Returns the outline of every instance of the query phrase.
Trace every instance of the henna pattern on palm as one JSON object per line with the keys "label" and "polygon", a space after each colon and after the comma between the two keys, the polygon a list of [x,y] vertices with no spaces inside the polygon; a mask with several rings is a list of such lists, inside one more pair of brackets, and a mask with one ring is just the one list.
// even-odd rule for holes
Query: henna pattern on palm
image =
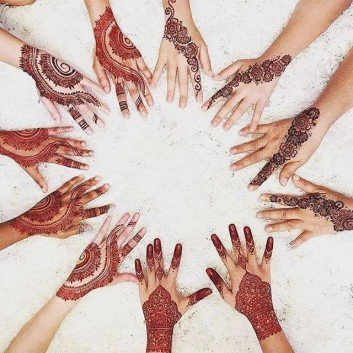
{"label": "henna pattern on palm", "polygon": [[201,76],[199,70],[199,53],[200,49],[198,45],[192,41],[192,39],[188,32],[187,28],[183,26],[183,22],[175,17],[175,10],[173,4],[177,0],[168,0],[169,6],[165,10],[165,14],[167,17],[165,28],[164,37],[173,44],[177,51],[185,57],[189,66],[191,72],[194,76],[195,83],[194,87],[197,97],[201,90]]}
{"label": "henna pattern on palm", "polygon": [[273,195],[270,196],[270,202],[283,203],[288,206],[311,210],[316,216],[324,218],[332,222],[334,230],[337,232],[348,230],[353,230],[353,210],[347,208],[342,201],[335,201],[330,199],[325,195],[316,193],[301,196]]}
{"label": "henna pattern on palm", "polygon": [[259,276],[246,272],[240,283],[238,292],[236,293],[235,302],[235,309],[247,317],[252,325],[259,340],[263,340],[281,331],[281,327],[279,323],[273,307],[270,284],[261,280]]}
{"label": "henna pattern on palm", "polygon": [[176,303],[172,299],[170,294],[163,286],[159,285],[150,295],[147,301],[143,305],[143,312],[145,317],[147,330],[147,352],[171,352],[173,330],[175,325],[180,319],[182,315],[179,311]]}
{"label": "henna pattern on palm", "polygon": [[312,107],[303,111],[293,118],[292,124],[279,148],[278,152],[274,154],[270,160],[261,170],[255,178],[251,181],[250,185],[259,186],[263,184],[275,170],[297,155],[302,145],[308,140],[311,135],[310,131],[314,128],[320,115],[320,111],[316,108]]}
{"label": "henna pattern on palm", "polygon": [[241,83],[246,84],[255,83],[256,85],[270,82],[275,79],[281,76],[291,61],[291,55],[285,55],[281,57],[279,56],[272,59],[266,60],[260,64],[250,65],[246,71],[236,73],[232,80],[228,83],[221,89],[214,94],[210,99],[208,110],[213,104],[213,103],[221,97],[225,98],[229,98],[232,94],[235,88],[239,86]]}

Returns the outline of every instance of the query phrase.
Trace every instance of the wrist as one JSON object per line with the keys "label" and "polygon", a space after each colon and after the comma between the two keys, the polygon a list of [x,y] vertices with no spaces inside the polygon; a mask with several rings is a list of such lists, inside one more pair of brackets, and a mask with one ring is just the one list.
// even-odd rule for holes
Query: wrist
{"label": "wrist", "polygon": [[320,96],[312,105],[312,107],[319,109],[320,113],[320,119],[319,119],[322,125],[326,127],[327,131],[335,121],[339,119],[341,115],[345,114],[345,109],[344,109],[337,104],[337,99],[333,105],[331,100],[322,99]]}
{"label": "wrist", "polygon": [[167,9],[172,9],[173,15],[173,17],[177,18],[178,20],[183,21],[184,25],[188,27],[193,26],[195,26],[191,10],[189,1],[187,0],[180,1],[176,0],[163,0],[163,5],[165,10],[166,18],[166,22],[168,19],[170,14],[170,10]]}
{"label": "wrist", "polygon": [[146,352],[149,353],[157,352],[166,353],[170,353],[172,349],[172,341],[173,331],[174,327],[170,328],[147,328],[147,345]]}

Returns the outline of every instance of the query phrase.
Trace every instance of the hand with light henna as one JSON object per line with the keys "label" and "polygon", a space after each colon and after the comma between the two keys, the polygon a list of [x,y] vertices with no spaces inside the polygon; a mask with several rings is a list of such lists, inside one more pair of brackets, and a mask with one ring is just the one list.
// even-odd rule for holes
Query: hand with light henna
{"label": "hand with light henna", "polygon": [[108,216],[99,232],[93,240],[84,250],[79,258],[75,267],[65,282],[56,293],[24,327],[20,331],[13,340],[7,349],[5,353],[45,353],[64,319],[80,301],[86,295],[96,289],[117,284],[123,282],[132,282],[137,283],[138,281],[135,275],[131,273],[122,272],[120,268],[124,260],[135,247],[145,234],[146,232],[145,228],[140,229],[132,238],[131,235],[139,218],[139,214],[135,213],[132,217],[127,213],[125,213],[114,228],[109,232],[111,218]]}
{"label": "hand with light henna", "polygon": [[72,168],[85,170],[90,169],[88,165],[72,159],[71,156],[86,157],[93,156],[93,151],[84,149],[86,142],[79,140],[66,138],[59,135],[72,131],[73,127],[57,127],[53,128],[44,128],[8,131],[0,130],[0,154],[11,158],[25,170],[41,188],[43,192],[47,192],[48,186],[46,181],[39,170],[39,165],[43,163],[53,163]]}
{"label": "hand with light henna", "polygon": [[140,260],[135,260],[136,275],[139,281],[140,298],[146,322],[147,336],[147,345],[146,352],[150,353],[157,352],[170,353],[172,349],[172,341],[173,331],[176,324],[189,308],[213,292],[208,288],[204,288],[188,296],[181,295],[177,289],[176,282],[182,254],[182,244],[176,245],[172,261],[168,271],[165,270],[161,241],[155,238],[154,245],[148,244],[146,251],[146,259],[147,267],[146,274],[144,274]]}
{"label": "hand with light henna", "polygon": [[126,118],[130,118],[130,112],[127,101],[126,92],[128,91],[132,98],[139,113],[145,118],[148,114],[145,104],[152,106],[154,102],[146,82],[150,83],[152,75],[139,51],[128,37],[124,34],[116,21],[108,0],[85,0],[86,6],[88,10],[94,32],[96,46],[93,67],[97,75],[99,81],[106,93],[110,93],[110,84],[109,77],[111,78],[115,87],[115,91],[122,115]]}
{"label": "hand with light henna", "polygon": [[82,176],[78,176],[71,179],[58,189],[47,196],[26,212],[15,218],[0,224],[0,250],[5,248],[32,235],[41,235],[64,239],[70,236],[87,231],[93,228],[84,221],[87,219],[97,217],[108,212],[112,205],[106,205],[98,207],[89,208],[85,208],[86,205],[108,191],[110,184],[105,184],[90,191],[90,189],[97,185],[101,178],[97,177],[84,181]]}
{"label": "hand with light henna", "polygon": [[193,20],[189,0],[163,0],[163,5],[165,9],[166,21],[163,39],[160,48],[158,61],[152,79],[151,86],[155,87],[159,80],[164,67],[167,66],[167,102],[174,101],[176,81],[178,77],[179,89],[179,107],[183,108],[187,105],[188,97],[188,83],[190,78],[194,91],[195,97],[197,102],[202,102],[203,98],[201,79],[201,66],[206,74],[213,77],[207,46]]}
{"label": "hand with light henna", "polygon": [[330,234],[345,231],[353,230],[353,199],[330,189],[319,185],[314,184],[296,175],[292,178],[295,186],[305,193],[301,195],[275,194],[266,193],[261,195],[261,200],[284,206],[286,208],[274,208],[268,209],[258,212],[257,217],[274,222],[264,228],[268,232],[275,232],[290,231],[300,229],[301,231],[300,235],[289,244],[294,248],[297,247],[314,237],[326,234]]}
{"label": "hand with light henna", "polygon": [[239,238],[235,224],[230,224],[229,229],[233,249],[232,253],[226,250],[226,249],[217,235],[213,234],[211,238],[214,245],[217,251],[228,271],[230,278],[230,285],[227,285],[218,273],[212,268],[208,268],[206,272],[218,290],[224,301],[241,313],[247,318],[253,327],[259,341],[261,347],[264,353],[294,353],[278,321],[272,302],[270,270],[270,264],[274,242],[272,237],[268,238],[265,251],[262,260],[260,264],[258,263],[255,244],[250,227],[244,227],[246,247],[243,247]]}

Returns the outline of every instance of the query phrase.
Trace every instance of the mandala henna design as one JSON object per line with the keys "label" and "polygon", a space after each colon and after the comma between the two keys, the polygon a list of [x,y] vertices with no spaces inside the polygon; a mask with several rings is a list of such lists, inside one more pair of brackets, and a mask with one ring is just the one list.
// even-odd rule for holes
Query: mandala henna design
{"label": "mandala henna design", "polygon": [[201,76],[199,72],[199,47],[196,43],[192,42],[192,39],[188,32],[187,28],[183,26],[183,22],[175,17],[175,10],[173,4],[177,0],[168,0],[169,6],[165,10],[165,14],[167,17],[165,28],[164,37],[173,44],[177,51],[185,57],[190,69],[194,75],[196,98],[201,91]]}
{"label": "mandala henna design", "polygon": [[2,140],[4,144],[13,148],[17,150],[23,150],[28,151],[33,149],[37,147],[49,137],[47,129],[36,128],[38,129],[30,129],[15,131],[0,131],[0,140]]}
{"label": "mandala henna design", "polygon": [[235,297],[235,309],[247,317],[252,325],[259,340],[263,340],[281,331],[281,327],[279,323],[273,307],[270,284],[261,280],[261,278],[256,275],[246,272],[239,286],[239,289]]}
{"label": "mandala henna design", "polygon": [[84,102],[90,103],[96,106],[100,106],[100,102],[92,95],[88,93],[75,88],[83,79],[82,75],[68,65],[59,61],[59,60],[44,52],[42,52],[38,49],[26,44],[24,44],[21,49],[20,68],[34,79],[35,82],[40,95],[48,99],[64,106],[68,106],[72,105],[76,106],[86,103]]}
{"label": "mandala henna design", "polygon": [[209,109],[215,101],[221,97],[225,98],[229,98],[233,92],[235,88],[239,86],[242,83],[246,84],[255,83],[256,85],[270,82],[274,79],[280,77],[290,63],[292,59],[290,55],[285,55],[281,57],[279,56],[272,59],[266,60],[263,62],[248,66],[250,67],[245,71],[236,73],[233,79],[221,89],[214,94],[210,99],[208,107]]}
{"label": "mandala henna design", "polygon": [[311,135],[310,131],[316,126],[318,119],[320,115],[320,111],[316,108],[312,107],[303,111],[293,118],[292,124],[279,148],[278,152],[273,155],[271,159],[261,170],[255,178],[251,181],[250,185],[261,186],[276,169],[297,155],[301,146],[308,140]]}
{"label": "mandala henna design", "polygon": [[147,334],[147,345],[146,352],[171,352],[173,331],[175,324],[179,321],[182,316],[178,309],[177,304],[173,301],[169,292],[163,287],[160,284],[150,295],[147,301],[143,305],[143,311],[146,322]]}
{"label": "mandala henna design", "polygon": [[213,234],[211,237],[213,243],[218,253],[221,258],[226,259],[226,254],[227,256],[226,250],[222,243],[218,237],[217,235]]}
{"label": "mandala henna design", "polygon": [[353,230],[353,210],[346,207],[342,201],[335,201],[330,199],[325,195],[317,193],[315,193],[302,196],[270,195],[270,201],[278,203],[281,202],[288,206],[311,210],[316,216],[324,218],[332,222],[334,230],[337,232],[348,230]]}

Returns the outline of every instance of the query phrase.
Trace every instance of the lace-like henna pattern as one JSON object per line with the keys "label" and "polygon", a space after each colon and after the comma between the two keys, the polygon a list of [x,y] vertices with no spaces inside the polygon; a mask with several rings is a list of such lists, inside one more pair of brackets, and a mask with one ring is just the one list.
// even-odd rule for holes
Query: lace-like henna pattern
{"label": "lace-like henna pattern", "polygon": [[264,257],[266,263],[270,263],[269,262],[272,256],[273,248],[273,242],[274,242],[272,237],[269,237],[267,241],[265,250]]}
{"label": "lace-like henna pattern", "polygon": [[164,270],[162,266],[162,254],[161,243],[159,239],[156,239],[154,245],[155,256],[156,264],[156,276],[159,281],[163,278],[164,274]]}
{"label": "lace-like henna pattern", "polygon": [[147,345],[146,352],[171,352],[173,330],[175,325],[180,319],[182,315],[178,310],[177,304],[173,301],[169,292],[163,287],[160,284],[151,294],[148,299],[143,305],[143,312],[146,320],[147,336]]}
{"label": "lace-like henna pattern", "polygon": [[172,269],[175,270],[178,268],[179,268],[181,260],[182,252],[182,246],[179,244],[177,244],[177,246],[175,248],[171,264]]}
{"label": "lace-like henna pattern", "polygon": [[308,140],[311,135],[310,130],[315,127],[321,112],[316,108],[309,108],[295,116],[289,129],[277,153],[274,154],[269,162],[264,166],[256,177],[251,181],[250,185],[261,186],[277,168],[296,156],[301,146]]}
{"label": "lace-like henna pattern", "polygon": [[222,257],[224,259],[226,258],[226,254],[227,256],[226,250],[217,235],[213,234],[211,237],[213,243],[220,257]]}
{"label": "lace-like henna pattern", "polygon": [[0,132],[0,140],[2,140],[4,144],[13,148],[17,150],[23,150],[28,151],[33,149],[37,147],[49,137],[48,133],[46,129],[42,129],[38,128],[39,129],[29,129],[16,131],[12,131]]}
{"label": "lace-like henna pattern", "polygon": [[239,289],[235,297],[235,309],[246,316],[252,325],[259,340],[263,340],[281,331],[282,330],[275,313],[273,306],[271,294],[271,288],[269,284],[261,280],[261,278],[248,272],[246,272],[239,286]]}
{"label": "lace-like henna pattern", "polygon": [[[86,92],[74,90],[74,86],[82,81],[83,76],[66,64],[59,61],[46,53],[41,53],[37,48],[24,44],[21,49],[20,68],[33,78],[35,82],[40,95],[59,104],[66,106],[84,104],[85,102],[90,103],[96,106],[100,106],[99,101],[92,95]],[[61,92],[60,88],[70,89],[73,91],[67,92]],[[53,88],[48,82],[48,81],[52,82],[54,86]]]}
{"label": "lace-like henna pattern", "polygon": [[297,207],[304,209],[308,209],[312,211],[316,216],[325,218],[333,223],[333,227],[336,232],[348,230],[353,230],[353,210],[346,208],[342,201],[334,201],[328,198],[322,194],[315,193],[313,194],[309,194],[302,196],[290,196],[282,195],[284,196],[274,195],[270,195],[270,201],[278,203],[281,202],[288,206]]}
{"label": "lace-like henna pattern", "polygon": [[[125,94],[123,86],[120,83],[121,80],[126,81],[132,81],[141,92],[145,93],[145,83],[143,78],[140,73],[121,62],[122,60],[135,59],[141,57],[139,50],[135,47],[131,41],[125,36],[116,22],[112,11],[110,7],[107,7],[105,11],[96,22],[94,30],[94,34],[96,43],[96,55],[101,65],[118,81],[116,85],[116,92],[117,96]],[[128,109],[126,101],[124,101],[119,103],[122,111]]]}
{"label": "lace-like henna pattern", "polygon": [[135,262],[135,267],[136,275],[140,283],[142,283],[144,279],[144,274],[143,272],[141,263],[139,259],[136,259]]}
{"label": "lace-like henna pattern", "polygon": [[236,228],[234,224],[232,224],[229,226],[229,230],[233,247],[237,250],[238,254],[238,263],[236,263],[244,269],[246,269],[247,260],[245,256],[242,254],[241,249],[241,243]]}
{"label": "lace-like henna pattern", "polygon": [[177,0],[168,0],[169,6],[165,10],[165,14],[167,17],[165,28],[164,37],[173,44],[176,49],[181,54],[186,58],[191,71],[194,76],[196,96],[200,93],[201,89],[201,76],[199,72],[199,47],[193,42],[191,37],[188,32],[187,28],[183,26],[183,22],[175,17],[175,10],[173,4]]}
{"label": "lace-like henna pattern", "polygon": [[290,63],[292,59],[290,55],[285,55],[281,57],[279,56],[269,60],[267,60],[260,64],[250,65],[246,71],[242,72],[238,72],[231,81],[213,95],[210,100],[208,108],[210,108],[217,99],[221,97],[227,98],[230,97],[233,92],[234,88],[238,87],[242,83],[246,84],[255,83],[256,85],[260,84],[267,83],[278,77],[282,75],[286,68]]}

